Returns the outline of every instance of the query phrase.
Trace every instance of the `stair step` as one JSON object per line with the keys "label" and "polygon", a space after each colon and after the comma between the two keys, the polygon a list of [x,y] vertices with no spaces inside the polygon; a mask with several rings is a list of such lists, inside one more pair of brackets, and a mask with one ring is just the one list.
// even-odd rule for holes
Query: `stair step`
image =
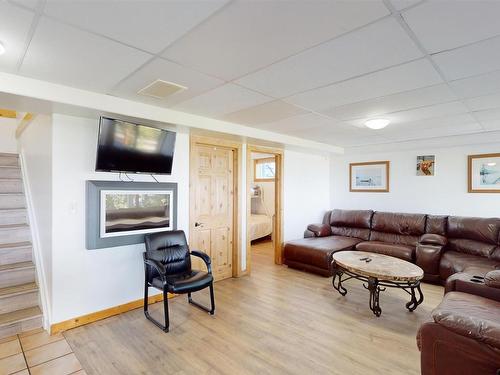
{"label": "stair step", "polygon": [[23,332],[42,327],[42,313],[39,307],[37,306],[2,314],[0,314],[0,338],[11,336]]}
{"label": "stair step", "polygon": [[27,210],[23,208],[18,209],[0,209],[0,226],[4,225],[19,224],[26,224],[28,221]]}
{"label": "stair step", "polygon": [[30,227],[26,224],[12,224],[8,225],[0,225],[0,244],[14,243],[30,241],[31,239]]}
{"label": "stair step", "polygon": [[0,179],[0,193],[23,193],[23,184],[21,179]]}
{"label": "stair step", "polygon": [[11,166],[18,167],[19,165],[19,159],[17,154],[1,153],[0,154],[0,166]]}
{"label": "stair step", "polygon": [[35,267],[33,263],[29,261],[25,262],[22,262],[10,264],[0,265],[0,288],[10,287],[13,286],[35,282]]}
{"label": "stair step", "polygon": [[24,208],[26,207],[25,198],[23,193],[0,193],[0,209],[17,209]]}
{"label": "stair step", "polygon": [[28,262],[32,261],[32,244],[26,241],[26,242],[0,244],[0,266],[10,264]]}
{"label": "stair step", "polygon": [[38,306],[38,288],[35,282],[24,284],[4,288],[0,288],[0,314],[3,314],[27,308],[32,307]]}
{"label": "stair step", "polygon": [[0,178],[3,179],[21,179],[21,169],[17,166],[0,166]]}

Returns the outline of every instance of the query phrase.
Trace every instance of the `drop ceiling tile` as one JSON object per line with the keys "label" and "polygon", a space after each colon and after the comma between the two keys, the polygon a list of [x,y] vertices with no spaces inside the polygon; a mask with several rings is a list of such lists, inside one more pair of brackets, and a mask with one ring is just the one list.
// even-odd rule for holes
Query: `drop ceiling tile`
{"label": "drop ceiling tile", "polygon": [[[202,74],[180,65],[160,58],[156,58],[124,81],[120,83],[118,87],[113,90],[112,94],[122,97],[146,103],[157,105],[165,105],[170,106],[189,99],[204,92],[212,89],[225,83],[215,78]],[[163,99],[157,99],[137,94],[138,91],[153,82],[158,79],[186,87],[188,89],[179,91]]]}
{"label": "drop ceiling tile", "polygon": [[307,112],[305,110],[285,102],[279,100],[275,100],[252,107],[246,108],[223,116],[222,120],[241,124],[250,125],[274,122],[283,119]]}
{"label": "drop ceiling tile", "polygon": [[478,123],[469,123],[465,124],[456,124],[449,126],[436,128],[414,129],[406,129],[403,131],[399,131],[384,133],[384,137],[392,141],[406,141],[419,139],[444,137],[475,133],[483,131],[483,129]]}
{"label": "drop ceiling tile", "polygon": [[336,119],[345,120],[350,120],[358,118],[372,118],[384,114],[398,111],[402,111],[425,106],[453,101],[458,98],[445,83],[423,88],[399,93],[378,98],[333,108],[324,113]]}
{"label": "drop ceiling tile", "polygon": [[400,92],[411,90],[442,83],[442,79],[429,62],[425,59],[421,59],[416,61],[363,76],[296,95],[290,97],[285,100],[291,103],[310,109],[321,111],[326,111],[339,106],[393,94]]}
{"label": "drop ceiling tile", "polygon": [[475,118],[480,122],[485,122],[493,120],[500,120],[500,108],[493,108],[495,109],[490,109],[486,110],[478,111],[473,112]]}
{"label": "drop ceiling tile", "polygon": [[40,1],[38,0],[9,0],[8,2],[12,3],[13,4],[19,5],[26,8],[30,8],[32,9],[36,8],[36,7]]}
{"label": "drop ceiling tile", "polygon": [[406,122],[394,123],[389,124],[386,128],[375,131],[383,137],[387,133],[402,131],[407,131],[427,129],[433,129],[450,127],[467,124],[477,123],[477,120],[469,113],[463,113],[461,114],[440,116],[438,117],[429,118]]}
{"label": "drop ceiling tile", "polygon": [[424,0],[390,0],[390,1],[396,10],[400,11],[409,7],[417,4],[422,2]]}
{"label": "drop ceiling tile", "polygon": [[498,92],[500,92],[500,70],[493,72],[489,73],[475,76],[453,81],[450,82],[450,85],[454,91],[456,93],[462,98],[469,98],[478,96],[482,96]]}
{"label": "drop ceiling tile", "polygon": [[35,78],[100,92],[106,92],[152,56],[147,54],[111,41],[46,18],[41,17],[38,26],[20,70],[21,74]]}
{"label": "drop ceiling tile", "polygon": [[467,99],[464,101],[469,108],[473,111],[477,111],[491,109],[500,107],[500,93],[494,94]]}
{"label": "drop ceiling tile", "polygon": [[359,2],[343,1],[316,1],[312,2],[294,1],[235,1],[179,40],[166,50],[165,57],[204,72],[227,80],[231,80],[256,70],[276,61],[366,24],[389,14],[388,10],[380,0]]}
{"label": "drop ceiling tile", "polygon": [[396,20],[391,17],[382,20],[298,54],[240,79],[236,82],[242,85],[274,97],[280,98],[328,84],[336,82],[415,59],[423,55]]}
{"label": "drop ceiling tile", "polygon": [[480,42],[453,50],[439,53],[432,56],[436,63],[443,72],[445,76],[448,80],[454,80],[480,74],[491,72],[500,69],[500,37],[495,38]]}
{"label": "drop ceiling tile", "polygon": [[489,131],[500,130],[500,119],[496,119],[498,120],[492,120],[482,121],[480,122],[483,128],[487,131]]}
{"label": "drop ceiling tile", "polygon": [[237,111],[241,109],[252,107],[267,102],[274,100],[266,96],[244,88],[234,84],[228,83],[176,105],[174,109],[190,113],[193,113],[210,117],[216,117]]}
{"label": "drop ceiling tile", "polygon": [[0,70],[7,72],[15,72],[19,59],[21,58],[24,51],[27,36],[34,17],[34,13],[10,4],[6,2],[0,2],[0,41],[5,48],[5,53],[0,58]]}
{"label": "drop ceiling tile", "polygon": [[[383,116],[384,118],[389,120],[392,125],[396,126],[399,124],[408,123],[417,121],[427,119],[445,116],[450,116],[458,114],[463,114],[468,112],[468,107],[458,101],[429,106],[428,106],[402,111],[394,112]],[[359,119],[347,121],[349,123],[355,126],[363,127],[366,120],[371,119],[368,117]]]}
{"label": "drop ceiling tile", "polygon": [[292,133],[301,132],[308,129],[317,128],[321,127],[326,132],[341,126],[338,121],[324,116],[313,113],[307,113],[283,119],[273,122],[255,125],[257,127],[262,129],[291,135]]}
{"label": "drop ceiling tile", "polygon": [[469,1],[441,0],[439,1],[429,1],[403,12],[403,17],[424,47],[431,53],[447,50],[485,39],[500,34],[500,24],[497,19],[500,12],[500,1]]}
{"label": "drop ceiling tile", "polygon": [[158,53],[185,34],[228,2],[228,0],[190,1],[180,0],[158,1],[122,1],[118,2],[102,0],[84,1],[70,1],[48,0],[44,10],[46,14],[69,23],[147,51],[153,53]]}

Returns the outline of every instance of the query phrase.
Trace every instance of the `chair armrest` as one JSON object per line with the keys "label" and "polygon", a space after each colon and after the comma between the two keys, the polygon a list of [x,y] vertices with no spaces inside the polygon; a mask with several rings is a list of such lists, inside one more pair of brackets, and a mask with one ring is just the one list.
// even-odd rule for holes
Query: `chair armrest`
{"label": "chair armrest", "polygon": [[330,236],[332,235],[331,228],[328,224],[312,224],[308,225],[307,230],[313,233],[315,238],[316,237],[321,237]]}
{"label": "chair armrest", "polygon": [[146,258],[146,253],[143,253],[144,264],[153,267],[158,273],[163,281],[167,280],[166,279],[166,269],[164,265],[160,262],[155,260]]}
{"label": "chair armrest", "polygon": [[193,256],[195,256],[200,258],[203,260],[207,267],[208,273],[212,273],[211,264],[211,260],[210,256],[203,252],[201,251],[193,250],[189,253]]}
{"label": "chair armrest", "polygon": [[432,234],[428,233],[422,235],[419,240],[419,243],[425,245],[432,245],[445,246],[447,243],[447,238],[443,236],[436,234]]}
{"label": "chair armrest", "polygon": [[489,287],[496,288],[500,289],[500,270],[489,271],[485,276],[485,284]]}

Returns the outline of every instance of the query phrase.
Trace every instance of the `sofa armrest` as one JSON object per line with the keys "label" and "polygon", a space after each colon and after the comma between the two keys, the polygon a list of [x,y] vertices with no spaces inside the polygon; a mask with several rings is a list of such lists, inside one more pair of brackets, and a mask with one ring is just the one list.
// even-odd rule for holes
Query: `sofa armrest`
{"label": "sofa armrest", "polygon": [[443,236],[436,234],[432,234],[428,233],[422,235],[419,240],[419,243],[424,245],[428,245],[445,246],[447,243],[447,238]]}
{"label": "sofa armrest", "polygon": [[495,271],[491,271],[486,274],[484,280],[486,285],[489,287],[500,289],[500,270],[493,270]]}
{"label": "sofa armrest", "polygon": [[330,236],[332,235],[331,228],[328,224],[311,224],[307,226],[307,231],[309,231],[313,233],[314,237],[323,237]]}
{"label": "sofa armrest", "polygon": [[441,245],[426,244],[418,243],[416,249],[416,264],[423,269],[426,275],[439,275],[439,266],[441,257],[443,250],[443,246]]}

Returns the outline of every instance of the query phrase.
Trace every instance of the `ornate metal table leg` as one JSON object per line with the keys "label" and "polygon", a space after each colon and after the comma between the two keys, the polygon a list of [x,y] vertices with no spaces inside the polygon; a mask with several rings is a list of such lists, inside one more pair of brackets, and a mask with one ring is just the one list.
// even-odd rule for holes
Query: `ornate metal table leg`
{"label": "ornate metal table leg", "polygon": [[[420,283],[419,281],[416,285],[410,286],[410,290],[411,300],[406,305],[407,309],[411,312],[413,312],[417,307],[417,306],[423,302],[424,298],[423,294],[420,287]],[[418,297],[417,299],[417,295],[418,293]]]}
{"label": "ornate metal table leg", "polygon": [[379,298],[380,288],[378,284],[378,279],[370,277],[368,280],[368,289],[370,292],[370,298],[369,305],[372,312],[378,317],[380,316],[382,311],[379,304]]}
{"label": "ornate metal table leg", "polygon": [[[342,296],[346,296],[347,290],[343,287],[342,282],[342,280],[343,272],[341,268],[333,262],[332,265],[332,269],[333,277],[332,282],[333,288],[339,292]],[[337,283],[335,282],[338,277],[338,281]]]}

